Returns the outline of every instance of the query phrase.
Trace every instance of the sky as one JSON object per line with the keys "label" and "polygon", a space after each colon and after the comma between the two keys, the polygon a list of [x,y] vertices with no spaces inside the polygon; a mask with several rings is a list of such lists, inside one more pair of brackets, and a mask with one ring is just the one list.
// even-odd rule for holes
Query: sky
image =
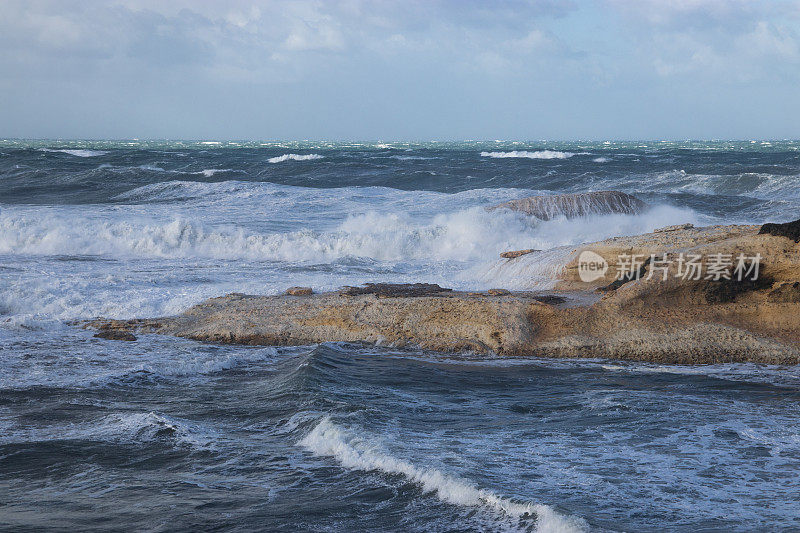
{"label": "sky", "polygon": [[394,0],[168,0],[0,0],[0,138],[50,138],[418,140],[727,139],[800,138],[800,0]]}

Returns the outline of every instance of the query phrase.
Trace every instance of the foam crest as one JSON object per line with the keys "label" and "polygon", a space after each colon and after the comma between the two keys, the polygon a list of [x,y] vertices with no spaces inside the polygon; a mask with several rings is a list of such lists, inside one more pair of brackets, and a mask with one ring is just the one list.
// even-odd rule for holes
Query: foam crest
{"label": "foam crest", "polygon": [[578,154],[571,152],[544,150],[541,151],[519,151],[497,152],[481,152],[481,157],[500,158],[517,158],[540,159],[566,159]]}
{"label": "foam crest", "polygon": [[63,153],[74,156],[79,157],[93,157],[100,156],[104,155],[108,153],[107,151],[91,150],[85,149],[40,149],[41,151],[48,152],[52,152]]}
{"label": "foam crest", "polygon": [[302,161],[322,159],[323,156],[316,154],[307,154],[303,155],[301,154],[289,153],[267,159],[269,163],[278,163],[287,161],[291,160],[296,161]]}
{"label": "foam crest", "polygon": [[96,255],[129,257],[239,259],[301,261],[329,261],[351,256],[386,261],[418,260],[437,261],[467,261],[493,259],[503,251],[525,248],[548,249],[559,246],[599,240],[612,236],[642,233],[661,226],[697,221],[691,211],[662,205],[640,215],[601,215],[569,220],[562,217],[543,222],[508,210],[488,212],[478,206],[421,220],[406,213],[385,213],[371,212],[347,217],[338,227],[328,231],[305,229],[283,233],[264,233],[226,224],[209,225],[192,218],[176,218],[164,220],[133,216],[113,219],[80,216],[76,213],[42,215],[34,213],[4,211],[0,213],[0,253],[46,255]]}
{"label": "foam crest", "polygon": [[586,531],[586,523],[580,519],[562,516],[546,505],[529,502],[515,502],[486,489],[480,489],[467,480],[446,474],[434,468],[424,468],[381,451],[376,444],[352,434],[325,418],[301,440],[298,444],[318,456],[332,457],[345,468],[356,470],[369,471],[375,470],[391,474],[401,475],[421,486],[424,492],[433,494],[441,501],[458,506],[482,508],[513,517],[536,516],[536,531],[561,533]]}
{"label": "foam crest", "polygon": [[201,171],[196,173],[196,174],[200,174],[204,176],[205,177],[209,178],[213,176],[218,173],[229,172],[233,172],[233,169],[215,169],[211,168],[213,169],[205,169]]}

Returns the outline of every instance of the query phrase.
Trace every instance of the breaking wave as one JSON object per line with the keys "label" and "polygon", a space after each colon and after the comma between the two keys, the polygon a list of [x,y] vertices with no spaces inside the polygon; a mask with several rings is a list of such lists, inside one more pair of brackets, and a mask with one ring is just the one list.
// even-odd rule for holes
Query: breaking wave
{"label": "breaking wave", "polygon": [[481,152],[481,157],[500,158],[518,158],[541,159],[566,159],[578,154],[571,152],[554,151],[548,150],[544,150],[542,151],[533,151],[535,152],[523,151],[495,152]]}
{"label": "breaking wave", "polygon": [[41,151],[48,152],[57,152],[85,158],[88,157],[102,156],[108,153],[107,151],[103,151],[83,149],[40,149]]}
{"label": "breaking wave", "polygon": [[73,213],[30,214],[7,209],[0,213],[0,253],[42,255],[78,255],[126,257],[234,259],[326,262],[346,257],[357,257],[383,261],[492,261],[503,251],[527,248],[545,249],[598,240],[613,236],[648,232],[659,226],[696,221],[696,216],[689,210],[660,205],[641,215],[597,215],[569,220],[562,217],[547,221],[541,221],[507,210],[487,212],[479,206],[422,219],[405,212],[369,212],[349,216],[329,231],[304,228],[286,232],[264,232],[226,223],[209,223],[199,214],[158,218],[131,215],[121,218],[109,219]]}
{"label": "breaking wave", "polygon": [[308,154],[304,155],[291,153],[278,156],[267,159],[269,163],[277,163],[284,162],[289,160],[298,161],[314,160],[323,158],[323,156],[316,154]]}
{"label": "breaking wave", "polygon": [[587,530],[587,524],[579,518],[562,516],[549,506],[530,502],[518,502],[502,497],[490,490],[478,488],[468,480],[447,474],[434,468],[425,468],[383,452],[377,444],[352,434],[325,418],[304,437],[298,444],[317,456],[332,457],[345,468],[364,471],[379,471],[390,474],[400,475],[421,486],[424,492],[432,494],[441,501],[458,506],[478,508],[516,518],[535,517],[537,532],[578,532]]}

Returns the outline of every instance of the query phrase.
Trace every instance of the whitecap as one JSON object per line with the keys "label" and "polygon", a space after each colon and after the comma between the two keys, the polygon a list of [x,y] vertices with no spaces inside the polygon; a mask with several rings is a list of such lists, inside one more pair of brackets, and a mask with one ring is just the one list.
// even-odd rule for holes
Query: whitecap
{"label": "whitecap", "polygon": [[91,150],[85,149],[41,149],[41,151],[48,152],[58,152],[67,154],[72,155],[78,157],[91,157],[100,156],[104,155],[108,153],[107,151]]}
{"label": "whitecap", "polygon": [[481,152],[481,157],[500,158],[517,158],[540,159],[566,159],[576,155],[576,153],[568,152],[545,150],[532,152],[528,151],[491,152]]}

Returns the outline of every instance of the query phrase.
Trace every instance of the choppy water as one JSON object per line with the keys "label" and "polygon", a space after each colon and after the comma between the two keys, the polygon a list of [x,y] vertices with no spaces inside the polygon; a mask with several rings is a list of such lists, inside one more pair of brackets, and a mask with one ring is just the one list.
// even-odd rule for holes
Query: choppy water
{"label": "choppy water", "polygon": [[[370,281],[426,281],[458,288],[546,288],[563,253],[557,247],[684,222],[711,223],[795,220],[800,204],[800,142],[343,144],[321,143],[30,142],[4,141],[0,145],[0,525],[2,529],[299,530],[616,530],[800,530],[800,370],[747,365],[693,368],[599,362],[488,360],[332,344],[286,349],[202,345],[184,340],[145,336],[135,343],[104,341],[67,324],[70,320],[98,316],[126,318],[176,313],[205,298],[231,292],[276,293],[296,284],[321,290]],[[612,189],[634,194],[654,206],[649,213],[540,221],[482,207],[526,195]],[[498,260],[497,253],[522,247],[552,250],[509,271]]]}

